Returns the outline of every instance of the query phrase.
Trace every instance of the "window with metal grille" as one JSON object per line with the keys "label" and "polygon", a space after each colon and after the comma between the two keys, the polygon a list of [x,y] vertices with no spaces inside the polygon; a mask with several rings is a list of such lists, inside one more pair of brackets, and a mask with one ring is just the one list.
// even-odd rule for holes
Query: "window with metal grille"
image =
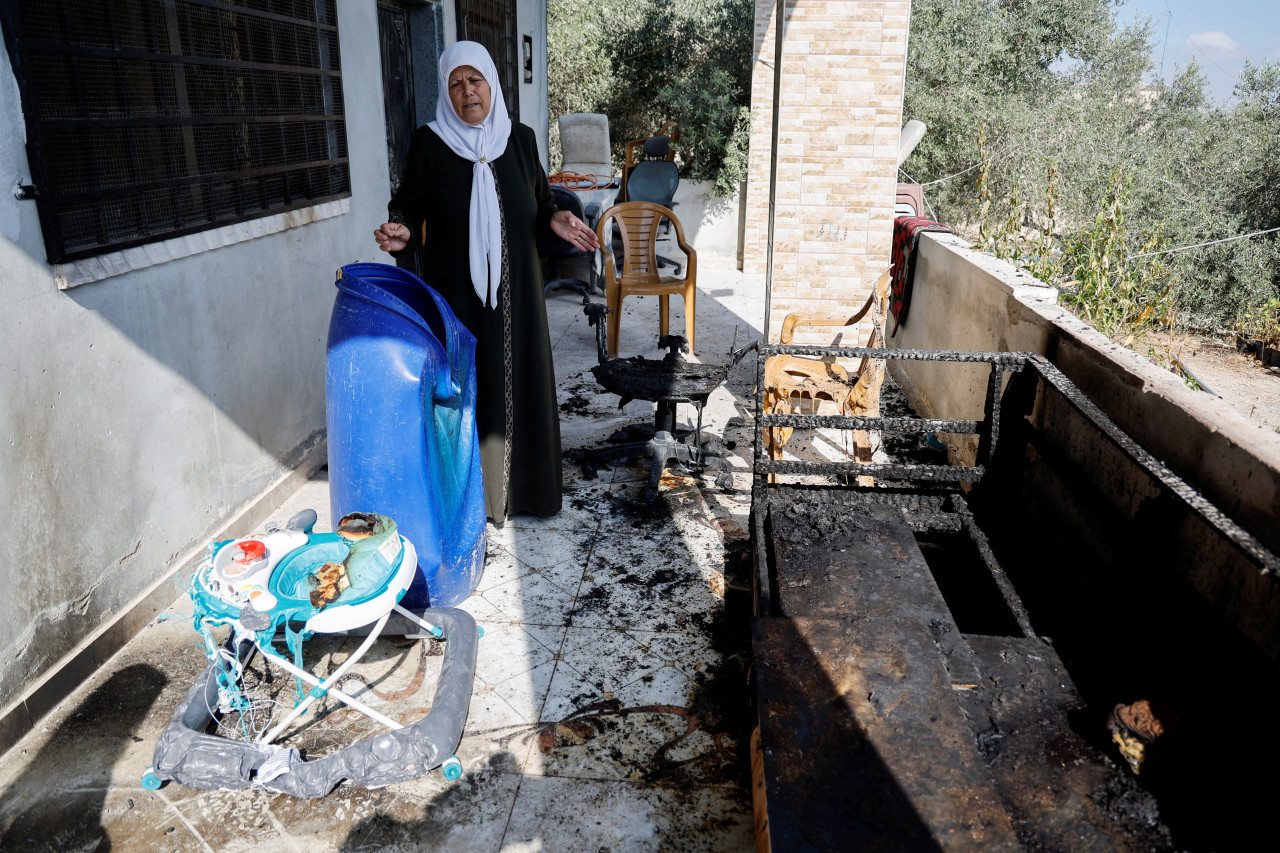
{"label": "window with metal grille", "polygon": [[6,41],[23,100],[29,159],[49,262],[70,261],[336,199],[350,194],[335,0],[6,0],[0,7]]}
{"label": "window with metal grille", "polygon": [[519,67],[516,36],[517,22],[515,0],[456,0],[457,39],[477,41],[487,49],[497,68],[505,101],[511,120],[515,122],[519,121]]}

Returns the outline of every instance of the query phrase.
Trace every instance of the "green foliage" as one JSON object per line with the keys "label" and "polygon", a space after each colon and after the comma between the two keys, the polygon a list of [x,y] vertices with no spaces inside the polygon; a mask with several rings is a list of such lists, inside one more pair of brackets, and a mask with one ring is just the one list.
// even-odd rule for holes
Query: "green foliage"
{"label": "green foliage", "polygon": [[977,142],[980,161],[977,180],[978,214],[978,240],[973,248],[989,251],[997,257],[1010,260],[1044,282],[1056,283],[1060,269],[1054,235],[1058,202],[1058,181],[1056,165],[1050,160],[1046,164],[1045,202],[1042,222],[1027,212],[1016,181],[1011,184],[1005,203],[1008,215],[995,227],[990,221],[993,199],[990,176],[991,168],[986,146],[986,125],[980,129]]}
{"label": "green foliage", "polygon": [[1150,255],[1166,245],[1160,232],[1145,235],[1138,258],[1129,258],[1125,216],[1132,181],[1123,177],[1118,167],[1111,176],[1102,208],[1090,226],[1077,232],[1067,241],[1066,262],[1076,278],[1062,300],[1094,327],[1111,337],[1128,336],[1127,344],[1139,333],[1159,322],[1167,322],[1171,303],[1167,272],[1160,255]]}
{"label": "green foliage", "polygon": [[1259,340],[1270,347],[1280,346],[1280,299],[1270,299],[1264,304],[1258,305],[1246,310],[1242,317],[1234,324],[1238,335],[1247,340]]}
{"label": "green foliage", "polygon": [[712,180],[721,193],[733,192],[746,172],[754,5],[750,0],[684,0],[678,4],[660,0],[548,0],[549,101],[553,136],[553,166],[559,159],[554,118],[565,112],[602,112],[609,116],[615,159],[621,162],[625,141],[652,135],[670,120],[680,127],[679,155],[685,177]]}
{"label": "green foliage", "polygon": [[557,170],[561,162],[557,116],[567,113],[598,111],[596,106],[606,100],[614,82],[612,64],[602,42],[600,29],[601,3],[584,0],[549,0],[547,8],[548,20],[548,86],[550,117],[549,127],[552,171]]}
{"label": "green foliage", "polygon": [[1051,159],[1046,165],[1046,173],[1047,181],[1045,191],[1044,223],[1040,226],[1038,235],[1031,247],[1031,253],[1023,264],[1034,277],[1047,282],[1051,282],[1057,279],[1060,271],[1060,265],[1054,256],[1056,251],[1054,234],[1058,204],[1058,169]]}
{"label": "green foliage", "polygon": [[[1163,248],[1176,248],[1280,226],[1280,62],[1245,66],[1232,104],[1214,104],[1205,96],[1206,80],[1193,62],[1168,83],[1144,84],[1151,76],[1151,23],[1117,25],[1112,0],[914,0],[904,116],[924,121],[930,129],[904,169],[921,182],[946,179],[928,190],[931,205],[946,222],[977,234],[979,243],[1050,280],[1061,273],[1039,262],[1063,250],[1070,256],[1065,272],[1081,266],[1093,294],[1132,303],[1112,308],[1076,302],[1077,309],[1121,331],[1155,302],[1148,319],[1176,315],[1197,326],[1220,327],[1280,296],[1280,233],[1160,256],[1158,264],[1120,264],[1156,238]],[[1117,204],[1123,212],[1109,247],[1099,223],[1115,217]],[[1125,177],[1123,189],[1113,185],[1117,168]]]}

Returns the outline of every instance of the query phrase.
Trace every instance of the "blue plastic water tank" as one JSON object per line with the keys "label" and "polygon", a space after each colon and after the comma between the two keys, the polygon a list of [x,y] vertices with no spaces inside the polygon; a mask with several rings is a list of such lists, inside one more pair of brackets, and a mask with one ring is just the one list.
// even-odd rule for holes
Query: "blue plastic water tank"
{"label": "blue plastic water tank", "polygon": [[443,298],[414,275],[396,267],[376,262],[345,265],[339,272],[327,347],[327,415],[329,474],[333,521],[352,511],[377,513],[391,517],[417,549],[420,573],[401,603],[409,609],[455,606],[473,592],[482,574],[485,551],[485,516],[478,436],[475,422],[476,382],[474,366],[475,338],[455,317]]}

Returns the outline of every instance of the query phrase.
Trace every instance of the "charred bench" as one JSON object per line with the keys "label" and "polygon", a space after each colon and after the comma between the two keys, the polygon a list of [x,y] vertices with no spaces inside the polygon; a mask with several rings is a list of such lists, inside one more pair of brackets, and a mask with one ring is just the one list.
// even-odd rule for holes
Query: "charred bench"
{"label": "charred bench", "polygon": [[[1090,706],[1055,642],[1036,633],[1041,612],[1023,604],[1021,574],[1006,571],[979,519],[990,519],[991,487],[1020,503],[1046,475],[1035,470],[1050,443],[1033,428],[1030,402],[1054,392],[1104,434],[1116,428],[1047,363],[1035,356],[824,350],[847,354],[981,361],[992,365],[986,415],[979,421],[757,415],[757,450],[752,514],[756,600],[753,646],[759,731],[754,763],[758,832],[772,850],[850,850],[1170,849],[1195,833],[1174,834],[1159,798],[1141,784],[1109,741],[1104,709]],[[975,433],[978,454],[965,465],[821,463],[766,459],[761,432],[773,425]],[[1168,494],[1162,511],[1197,519],[1260,576],[1274,578],[1275,556],[1138,447],[1125,447],[1128,457]],[[778,474],[824,475],[853,483],[866,470],[879,478],[875,487],[774,483]],[[1003,374],[1028,368],[1006,391]],[[1066,641],[1073,655],[1081,643]]]}

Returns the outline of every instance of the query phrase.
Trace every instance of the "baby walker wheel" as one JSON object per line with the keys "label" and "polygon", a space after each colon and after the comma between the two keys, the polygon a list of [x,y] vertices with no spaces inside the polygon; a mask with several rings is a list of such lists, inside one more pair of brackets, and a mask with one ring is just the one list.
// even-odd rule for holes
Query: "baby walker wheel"
{"label": "baby walker wheel", "polygon": [[459,779],[462,774],[462,766],[460,761],[455,754],[445,760],[442,766],[442,771],[445,779],[451,781]]}
{"label": "baby walker wheel", "polygon": [[163,783],[154,775],[153,768],[149,767],[142,777],[141,784],[144,789],[150,791],[159,790]]}

